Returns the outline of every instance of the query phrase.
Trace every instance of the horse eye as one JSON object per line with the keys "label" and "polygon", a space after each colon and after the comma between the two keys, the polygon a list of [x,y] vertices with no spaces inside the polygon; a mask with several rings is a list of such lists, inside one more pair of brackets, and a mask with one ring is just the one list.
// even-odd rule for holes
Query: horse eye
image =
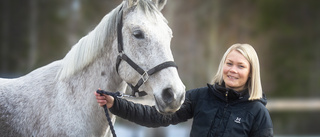
{"label": "horse eye", "polygon": [[133,32],[134,37],[138,39],[143,39],[144,37],[145,39],[144,34],[141,30],[137,30]]}

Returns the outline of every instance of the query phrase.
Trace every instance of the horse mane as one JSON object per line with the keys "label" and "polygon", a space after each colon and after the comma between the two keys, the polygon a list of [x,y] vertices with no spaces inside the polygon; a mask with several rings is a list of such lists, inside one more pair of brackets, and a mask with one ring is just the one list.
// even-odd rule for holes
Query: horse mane
{"label": "horse mane", "polygon": [[[58,72],[56,78],[61,80],[69,77],[76,73],[84,68],[92,62],[97,58],[100,53],[101,55],[104,47],[105,49],[105,45],[111,45],[113,40],[116,35],[116,30],[120,15],[119,13],[123,11],[123,6],[125,2],[124,2],[118,6],[114,9],[108,14],[104,16],[100,23],[88,34],[80,39],[72,48],[63,59],[61,68]],[[160,13],[154,5],[150,0],[140,0],[137,6],[148,16],[153,16],[153,18],[155,14],[161,15],[162,19],[167,22],[165,18]]]}

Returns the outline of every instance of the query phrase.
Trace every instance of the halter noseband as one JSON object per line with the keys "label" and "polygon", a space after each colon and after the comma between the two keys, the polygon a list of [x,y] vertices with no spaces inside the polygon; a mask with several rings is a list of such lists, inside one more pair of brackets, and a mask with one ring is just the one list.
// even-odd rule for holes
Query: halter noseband
{"label": "halter noseband", "polygon": [[139,91],[139,87],[147,81],[149,77],[159,71],[168,67],[176,67],[177,69],[177,65],[172,61],[167,61],[158,65],[151,69],[147,71],[146,71],[139,66],[133,61],[124,53],[123,46],[122,27],[123,26],[122,21],[123,12],[121,9],[123,8],[120,8],[120,15],[119,20],[117,26],[117,32],[118,46],[118,50],[119,54],[116,61],[116,70],[119,75],[119,73],[118,71],[121,60],[123,60],[125,61],[140,74],[141,78],[140,79],[134,87],[131,83],[127,83],[132,89],[133,91],[131,96],[137,96],[134,94],[138,93],[138,96],[144,96],[148,94],[144,91]]}

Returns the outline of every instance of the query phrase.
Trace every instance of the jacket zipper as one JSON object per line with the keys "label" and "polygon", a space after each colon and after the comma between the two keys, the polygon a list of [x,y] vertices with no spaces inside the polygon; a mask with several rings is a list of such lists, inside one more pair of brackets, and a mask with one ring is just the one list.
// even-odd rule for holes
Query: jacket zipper
{"label": "jacket zipper", "polygon": [[[226,104],[223,109],[223,116],[219,124],[220,126],[222,122],[228,106],[229,105],[228,102],[228,89],[225,94]],[[218,135],[220,131],[218,131],[220,130],[216,131],[215,136],[219,136]]]}
{"label": "jacket zipper", "polygon": [[227,104],[228,104],[228,90],[227,90],[225,95]]}

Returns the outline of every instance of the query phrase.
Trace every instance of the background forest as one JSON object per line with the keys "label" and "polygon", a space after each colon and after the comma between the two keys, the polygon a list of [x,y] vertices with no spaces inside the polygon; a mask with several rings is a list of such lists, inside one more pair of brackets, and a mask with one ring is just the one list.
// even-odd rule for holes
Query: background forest
{"label": "background forest", "polygon": [[[174,36],[171,43],[174,58],[179,68],[179,74],[187,88],[190,89],[204,86],[211,81],[212,76],[216,73],[219,62],[227,48],[234,43],[248,43],[254,46],[259,56],[260,60],[263,89],[271,103],[273,99],[301,99],[306,100],[311,99],[320,100],[320,94],[319,88],[320,82],[320,27],[320,0],[314,0],[185,0],[169,0],[162,12],[168,21]],[[12,78],[24,75],[37,68],[63,58],[75,43],[93,29],[107,13],[120,4],[122,0],[0,0],[0,78]],[[270,113],[273,119],[275,135],[320,135],[320,109],[304,111],[284,111],[271,109]],[[151,136],[164,136],[164,133],[150,129],[144,129],[156,134]],[[190,129],[190,121],[179,125]],[[119,124],[127,122],[118,118]],[[186,130],[186,137],[190,130]]]}

